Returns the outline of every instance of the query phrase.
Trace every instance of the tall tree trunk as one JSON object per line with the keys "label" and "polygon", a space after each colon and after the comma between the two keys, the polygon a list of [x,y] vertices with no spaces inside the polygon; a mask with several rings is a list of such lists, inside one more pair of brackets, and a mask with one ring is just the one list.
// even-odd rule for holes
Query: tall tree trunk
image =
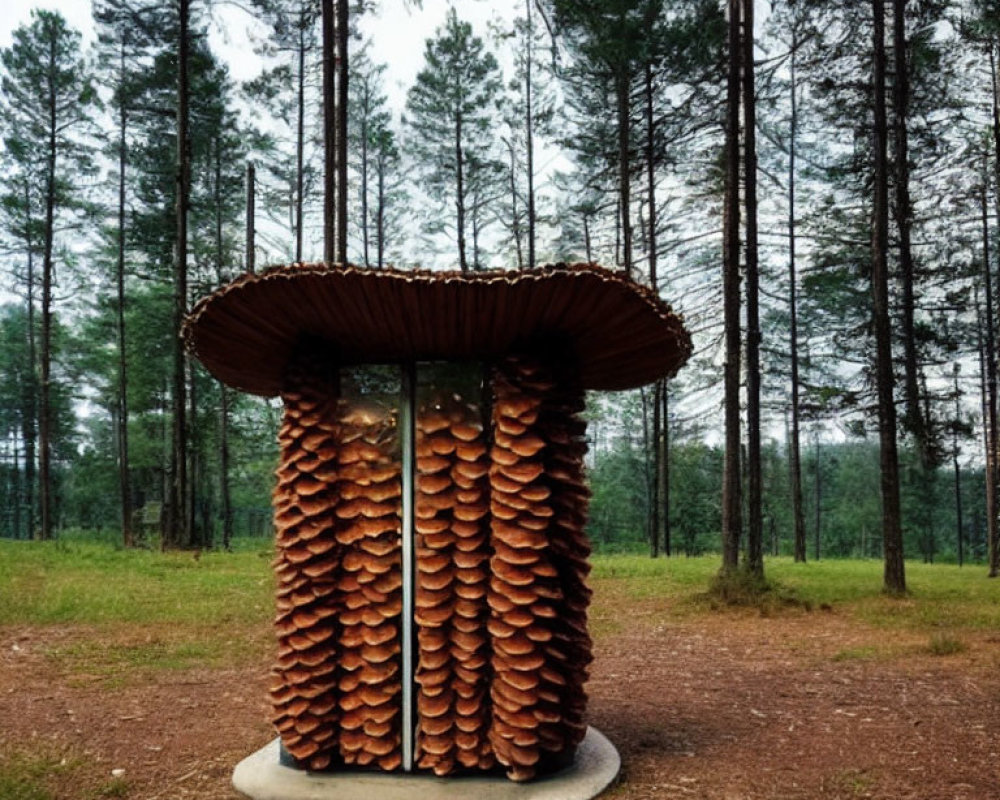
{"label": "tall tree trunk", "polygon": [[791,398],[790,486],[792,495],[794,538],[794,561],[801,563],[806,562],[806,537],[802,487],[799,376],[796,241],[796,156],[798,125],[797,102],[796,64],[798,42],[797,27],[793,21],[790,60],[790,75],[791,93],[790,100],[789,169],[788,175],[789,199],[788,234],[789,242],[789,336],[790,340]]}
{"label": "tall tree trunk", "polygon": [[336,135],[337,121],[335,97],[336,48],[334,0],[321,0],[322,32],[322,80],[324,127],[324,260],[329,263],[336,261],[336,221],[335,204],[337,195],[336,150]]}
{"label": "tall tree trunk", "polygon": [[[116,319],[118,354],[117,409],[118,443],[118,473],[123,545],[127,548],[134,546],[134,537],[132,527],[132,509],[129,467],[127,375],[125,312],[125,235],[126,213],[126,147],[127,113],[123,99],[119,109],[119,168],[116,288],[117,292]],[[125,69],[124,38],[121,49],[120,68],[123,81]]]}
{"label": "tall tree trunk", "polygon": [[[219,434],[220,438],[219,486],[223,523],[223,547],[228,550],[232,534],[232,519],[230,490],[229,431],[229,403],[227,387],[218,380],[220,392]],[[225,260],[223,233],[222,194],[222,160],[221,141],[217,135],[215,143],[215,258],[218,272],[217,276],[220,284],[225,280],[223,267]],[[249,263],[252,259],[253,236],[251,231],[246,243],[246,259]],[[206,524],[202,524],[207,536],[210,527]]]}
{"label": "tall tree trunk", "polygon": [[760,422],[761,408],[760,404],[761,388],[760,355],[759,286],[757,207],[756,177],[757,173],[754,61],[754,0],[742,0],[743,11],[742,70],[743,84],[745,192],[746,270],[747,361],[748,501],[747,570],[760,579],[764,575],[763,557],[762,458]]}
{"label": "tall tree trunk", "polygon": [[987,440],[986,471],[987,540],[988,544],[989,577],[997,577],[997,562],[1000,552],[998,545],[998,486],[998,445],[1000,441],[997,429],[998,399],[997,360],[995,347],[996,333],[993,312],[993,301],[992,270],[990,264],[988,209],[986,184],[988,179],[985,168],[980,198],[983,244],[983,274],[985,330],[983,334],[986,359],[986,395],[987,403],[985,423]]}
{"label": "tall tree trunk", "polygon": [[194,369],[189,366],[188,372],[189,430],[189,460],[188,475],[189,481],[187,490],[188,502],[186,507],[188,536],[184,543],[186,547],[193,548],[202,546],[205,532],[198,523],[198,509],[202,496],[202,438],[200,426],[198,422],[198,390]]}
{"label": "tall tree trunk", "polygon": [[662,472],[661,447],[662,437],[661,402],[662,380],[654,383],[653,400],[652,439],[649,443],[652,454],[652,476],[650,512],[651,539],[659,544],[661,527],[661,485],[660,476]]}
{"label": "tall tree trunk", "polygon": [[589,222],[587,214],[583,214],[584,242],[586,259],[587,263],[593,263],[590,229]]}
{"label": "tall tree trunk", "polygon": [[384,224],[385,220],[385,205],[386,201],[385,192],[385,172],[387,167],[385,161],[385,157],[380,153],[379,157],[378,186],[378,202],[376,216],[377,238],[377,267],[381,270],[384,266],[385,247],[384,244],[385,228]]}
{"label": "tall tree trunk", "polygon": [[961,492],[961,473],[959,459],[958,427],[961,416],[961,394],[959,384],[960,363],[955,362],[953,375],[954,381],[955,417],[953,425],[952,450],[954,475],[954,492],[956,516],[956,546],[958,565],[962,567],[964,560],[963,535],[963,514]]}
{"label": "tall tree trunk", "polygon": [[725,193],[723,228],[723,283],[725,342],[724,392],[725,414],[725,447],[722,494],[722,571],[729,574],[738,568],[739,550],[742,526],[742,504],[740,458],[741,442],[740,419],[740,362],[741,356],[739,251],[740,247],[739,146],[740,76],[740,0],[728,0],[728,54]]}
{"label": "tall tree trunk", "polygon": [[655,191],[655,126],[652,65],[648,61],[645,66],[646,134],[646,156],[648,215],[648,225],[647,246],[649,265],[650,285],[657,296],[659,292],[657,269],[657,211]]}
{"label": "tall tree trunk", "polygon": [[891,327],[888,286],[888,182],[885,74],[885,0],[872,0],[873,18],[874,144],[874,189],[872,247],[872,288],[876,345],[875,363],[879,421],[884,573],[884,592],[898,596],[906,592],[901,520],[898,460],[896,433],[896,414],[893,395],[894,383],[891,346]]}
{"label": "tall tree trunk", "polygon": [[[536,260],[536,219],[534,183],[533,110],[533,89],[532,85],[533,47],[532,0],[525,0],[526,10],[526,65],[525,86],[526,108],[526,153],[528,248],[528,268],[534,268]],[[519,267],[520,265],[520,244],[519,246]]]}
{"label": "tall tree trunk", "polygon": [[821,452],[818,432],[814,439],[815,462],[814,505],[814,560],[819,560],[821,555],[821,534],[822,512],[822,473]]}
{"label": "tall tree trunk", "polygon": [[361,151],[361,185],[360,189],[361,207],[361,230],[363,263],[367,269],[371,267],[370,257],[369,208],[368,204],[369,184],[368,126],[369,122],[367,113],[362,113],[360,121],[361,129],[360,133]]}
{"label": "tall tree trunk", "polygon": [[[296,175],[295,220],[295,261],[301,264],[303,256],[304,159],[305,117],[305,65],[306,5],[304,2],[300,10],[299,29],[297,84],[297,119],[296,142]],[[324,105],[328,103],[324,93]],[[324,82],[326,73],[324,64]]]}
{"label": "tall tree trunk", "polygon": [[663,551],[665,556],[670,557],[672,553],[671,508],[670,481],[670,435],[669,412],[669,379],[665,378],[663,382],[663,390],[661,395],[662,409],[661,472],[661,489],[663,516]]}
{"label": "tall tree trunk", "polygon": [[470,218],[472,230],[472,269],[476,271],[481,270],[480,255],[481,211],[482,203],[480,195],[480,187],[475,187],[472,192],[472,203],[470,211]]}
{"label": "tall tree trunk", "polygon": [[342,264],[347,264],[347,223],[348,169],[347,155],[348,149],[349,57],[349,0],[336,0],[337,22],[336,26],[337,40],[337,113],[336,117],[337,204],[336,214],[337,240],[337,261]]}
{"label": "tall tree trunk", "polygon": [[[640,391],[642,414],[643,444],[643,463],[647,500],[647,514],[646,518],[647,536],[650,557],[655,559],[658,555],[658,540],[656,499],[655,494],[656,489],[654,469],[651,464],[651,460],[655,459],[655,450],[650,430],[649,407],[649,396],[645,386]],[[658,397],[654,396],[654,408],[658,414]]]}
{"label": "tall tree trunk", "polygon": [[255,268],[255,164],[248,160],[246,178],[246,223],[245,236],[246,252],[245,267],[247,273],[254,274]]}
{"label": "tall tree trunk", "polygon": [[630,194],[630,163],[629,152],[630,130],[630,82],[627,68],[623,65],[619,65],[616,77],[617,118],[618,138],[618,157],[619,209],[622,238],[622,246],[621,263],[628,277],[632,276],[632,234],[630,214],[631,199]]}
{"label": "tall tree trunk", "polygon": [[[994,347],[995,339],[995,329],[992,322],[992,292],[986,297],[988,341],[987,345],[988,367],[991,371],[989,386],[989,402],[991,418],[990,437],[990,449],[988,465],[991,474],[990,491],[992,499],[992,507],[988,522],[988,577],[994,578],[1000,575],[1000,526],[997,519],[998,505],[997,491],[1000,480],[1000,460],[998,452],[1000,441],[997,430],[997,381],[996,358]],[[992,40],[989,47],[992,87],[992,120],[994,147],[994,170],[996,202],[1000,209],[1000,99],[993,45]],[[983,185],[984,266],[988,280],[990,271],[988,250],[988,224],[986,208],[986,198],[988,178],[984,168]],[[1000,248],[997,255],[1000,260]]]}
{"label": "tall tree trunk", "polygon": [[220,489],[222,512],[222,522],[223,546],[226,551],[230,550],[233,533],[233,514],[231,496],[230,473],[229,422],[229,393],[226,385],[219,381],[220,395]]}
{"label": "tall tree trunk", "polygon": [[51,357],[53,252],[56,168],[57,154],[57,102],[55,92],[55,75],[56,63],[55,42],[51,41],[47,71],[48,107],[48,146],[46,156],[46,184],[43,251],[40,408],[39,435],[39,489],[41,537],[44,541],[53,537],[53,495],[51,464],[52,413],[51,402]]}
{"label": "tall tree trunk", "polygon": [[522,243],[522,232],[518,212],[516,178],[515,174],[516,162],[514,147],[511,141],[503,139],[508,148],[509,166],[509,188],[511,195],[511,224],[516,253],[518,269],[524,269],[524,261]]}
{"label": "tall tree trunk", "polygon": [[21,466],[19,458],[18,436],[17,431],[11,431],[12,456],[13,468],[11,490],[11,496],[13,500],[12,516],[13,538],[17,539],[31,537],[29,530],[23,538],[21,532],[22,528],[22,506],[24,494],[23,489],[24,484],[21,473]]}
{"label": "tall tree trunk", "polygon": [[[36,477],[38,418],[38,364],[34,299],[35,291],[35,247],[30,226],[26,226],[27,264],[26,288],[27,308],[26,330],[29,369],[27,375],[27,382],[22,427],[24,442],[25,497],[27,538],[34,538],[36,530]],[[25,184],[25,207],[30,218],[30,188]]]}
{"label": "tall tree trunk", "polygon": [[911,242],[912,208],[909,190],[908,148],[909,80],[907,62],[907,44],[905,32],[906,0],[893,0],[893,39],[895,79],[893,85],[894,111],[893,120],[895,151],[895,213],[899,238],[899,272],[901,288],[904,354],[904,389],[906,401],[905,427],[913,436],[918,446],[922,462],[926,466],[930,465],[931,455],[927,424],[921,409],[914,319],[915,311],[915,273]]}
{"label": "tall tree trunk", "polygon": [[[983,423],[983,446],[985,455],[984,484],[986,520],[986,548],[988,552],[996,519],[996,472],[995,472],[990,421],[990,408],[988,384],[989,374],[987,348],[985,340],[989,335],[989,330],[984,330],[984,315],[980,306],[978,286],[975,291],[975,299],[977,322],[977,346],[979,361],[981,416]],[[984,254],[989,248],[984,246]]]}
{"label": "tall tree trunk", "polygon": [[164,547],[177,546],[190,540],[190,525],[187,462],[187,418],[185,357],[179,334],[185,316],[187,301],[187,221],[190,180],[190,157],[188,143],[189,109],[189,0],[179,0],[178,82],[175,184],[176,232],[174,278],[172,401],[172,439],[171,472],[172,493],[168,528],[163,538]]}
{"label": "tall tree trunk", "polygon": [[466,253],[465,230],[465,201],[464,166],[462,142],[462,117],[460,111],[456,118],[455,133],[456,181],[456,194],[457,236],[459,255],[459,264],[462,272],[468,272],[468,265]]}

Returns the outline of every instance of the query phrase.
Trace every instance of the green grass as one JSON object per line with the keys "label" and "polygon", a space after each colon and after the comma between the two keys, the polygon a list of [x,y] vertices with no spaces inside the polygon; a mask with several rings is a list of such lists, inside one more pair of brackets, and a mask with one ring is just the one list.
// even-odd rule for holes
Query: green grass
{"label": "green grass", "polygon": [[[71,674],[113,685],[124,675],[242,663],[259,655],[273,609],[273,583],[270,547],[259,542],[233,553],[206,552],[197,557],[189,552],[125,551],[105,542],[0,542],[0,625],[95,627],[99,635],[57,637],[45,652]],[[910,595],[899,600],[883,596],[881,562],[829,560],[799,564],[780,558],[767,560],[764,571],[774,590],[760,613],[801,613],[830,611],[876,628],[912,631],[928,636],[927,652],[945,655],[961,651],[963,632],[1000,630],[1000,581],[987,579],[981,566],[906,564]],[[631,608],[653,618],[678,619],[725,612],[724,605],[710,599],[707,591],[720,566],[718,556],[661,558],[654,560],[642,555],[595,555],[592,582],[597,594],[591,617],[595,636],[615,635],[622,627],[621,609]],[[867,653],[845,653],[843,658],[865,658]]]}
{"label": "green grass", "polygon": [[73,786],[74,796],[86,800],[102,800],[106,798],[123,798],[129,795],[129,782],[121,777],[114,777],[108,780],[87,781],[83,774],[85,760],[72,754],[64,755],[44,748],[40,751],[29,752],[24,750],[5,751],[0,745],[0,800],[55,800],[65,796],[66,787]]}
{"label": "green grass", "polygon": [[57,770],[64,770],[66,765],[61,765],[59,760],[49,756],[41,756],[29,757],[23,754],[15,754],[7,756],[0,756],[0,800],[52,800],[53,796],[47,785],[47,779]]}
{"label": "green grass", "polygon": [[931,638],[928,644],[927,649],[930,654],[938,656],[943,656],[954,655],[965,651],[967,648],[963,641],[947,634],[934,634]]}
{"label": "green grass", "polygon": [[[911,563],[906,564],[909,595],[904,598],[891,598],[882,594],[882,563],[874,560],[825,560],[798,565],[789,558],[774,558],[765,561],[765,574],[787,606],[794,608],[835,611],[880,628],[931,632],[980,631],[1000,629],[1000,580],[987,580],[985,567]],[[651,601],[684,616],[703,612],[706,605],[695,602],[699,595],[703,595],[719,571],[719,557],[714,555],[691,558],[652,559],[636,555],[622,556],[598,555],[594,557],[593,582],[599,591],[623,591],[632,600]]]}
{"label": "green grass", "polygon": [[32,542],[0,541],[0,624],[23,624],[44,625],[74,623],[95,624],[113,623],[252,624],[268,617],[273,607],[273,580],[269,564],[272,553],[258,550],[233,553],[207,552],[195,559],[193,552],[165,553],[144,550],[126,551],[94,543]]}

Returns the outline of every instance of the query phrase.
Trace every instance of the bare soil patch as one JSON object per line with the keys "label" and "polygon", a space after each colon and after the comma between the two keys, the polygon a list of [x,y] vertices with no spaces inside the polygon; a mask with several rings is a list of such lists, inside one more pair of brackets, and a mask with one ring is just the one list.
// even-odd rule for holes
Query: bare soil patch
{"label": "bare soil patch", "polygon": [[[593,609],[598,651],[589,686],[591,721],[617,745],[623,760],[622,779],[609,798],[704,798],[708,800],[810,800],[814,798],[867,798],[937,800],[1000,800],[1000,633],[962,634],[960,653],[934,656],[926,636],[870,628],[832,612],[786,611],[770,617],[739,611],[675,615],[655,601],[632,601],[601,588]],[[70,800],[104,797],[229,800],[240,797],[228,786],[233,765],[271,739],[265,690],[269,653],[239,666],[141,669],[119,681],[65,667],[55,655],[77,646],[125,646],[137,636],[136,630],[68,627],[0,627],[0,755],[40,755],[67,766],[49,776],[54,796]],[[124,770],[117,784],[109,784],[113,770]]]}

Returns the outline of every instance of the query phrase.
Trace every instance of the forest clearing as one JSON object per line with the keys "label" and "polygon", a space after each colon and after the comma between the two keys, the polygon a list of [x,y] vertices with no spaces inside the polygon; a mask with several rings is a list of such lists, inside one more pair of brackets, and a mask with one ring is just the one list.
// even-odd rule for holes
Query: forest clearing
{"label": "forest clearing", "polygon": [[[717,607],[704,591],[718,568],[718,557],[658,559],[597,555],[591,580],[595,595],[590,615],[596,658],[591,671],[589,721],[607,734],[623,756],[622,780],[606,797],[802,800],[809,798],[1000,798],[1000,588],[975,568],[907,563],[911,595],[897,600],[881,594],[879,560],[833,560],[796,565],[789,559],[769,560],[769,577],[779,588],[754,608]],[[242,540],[236,553],[128,551],[65,539],[51,543],[0,542],[0,800],[90,800],[96,798],[237,798],[229,783],[233,765],[271,739],[265,685],[273,653],[271,547],[263,540]]]}

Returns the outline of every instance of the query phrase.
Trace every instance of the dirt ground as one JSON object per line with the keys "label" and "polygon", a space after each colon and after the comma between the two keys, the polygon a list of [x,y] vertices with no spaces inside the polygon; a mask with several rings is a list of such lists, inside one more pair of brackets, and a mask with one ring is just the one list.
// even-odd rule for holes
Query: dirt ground
{"label": "dirt ground", "polygon": [[[639,603],[594,616],[595,630],[600,631],[590,685],[590,720],[618,746],[623,762],[621,782],[606,795],[615,799],[672,798],[807,800],[814,798],[879,798],[927,800],[1000,800],[1000,633],[961,636],[965,649],[953,655],[932,655],[926,638],[871,629],[832,612],[795,611],[766,617],[746,611],[671,617],[653,604]],[[117,687],[64,669],[50,652],[105,634],[77,627],[36,629],[0,628],[0,752],[62,754],[75,765],[56,786],[56,797],[74,800],[97,797],[238,799],[228,783],[235,763],[270,740],[265,689],[268,659],[235,669],[162,670]],[[124,770],[113,792],[112,770]]]}

